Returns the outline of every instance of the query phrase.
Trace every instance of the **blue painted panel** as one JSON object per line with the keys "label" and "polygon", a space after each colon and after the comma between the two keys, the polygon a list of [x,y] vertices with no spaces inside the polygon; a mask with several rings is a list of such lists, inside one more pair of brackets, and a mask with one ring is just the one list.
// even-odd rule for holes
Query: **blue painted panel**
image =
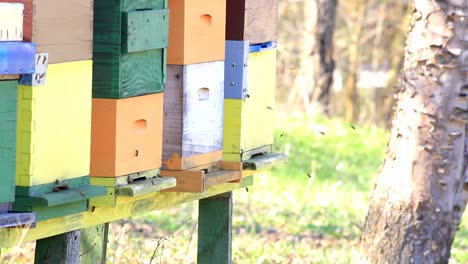
{"label": "blue painted panel", "polygon": [[249,51],[251,53],[256,52],[260,52],[265,50],[272,49],[277,47],[277,42],[265,42],[267,43],[263,43],[255,44],[250,46]]}
{"label": "blue painted panel", "polygon": [[226,41],[225,64],[225,73],[224,94],[224,98],[229,99],[245,99],[247,96],[248,85],[247,82],[247,75],[249,51],[249,41]]}
{"label": "blue painted panel", "polygon": [[46,53],[38,53],[35,57],[35,69],[34,73],[21,75],[21,78],[18,83],[22,85],[33,86],[45,85],[47,67],[48,65],[48,54]]}
{"label": "blue painted panel", "polygon": [[35,66],[35,58],[36,46],[34,43],[24,42],[0,42],[0,74],[30,74],[34,72]]}

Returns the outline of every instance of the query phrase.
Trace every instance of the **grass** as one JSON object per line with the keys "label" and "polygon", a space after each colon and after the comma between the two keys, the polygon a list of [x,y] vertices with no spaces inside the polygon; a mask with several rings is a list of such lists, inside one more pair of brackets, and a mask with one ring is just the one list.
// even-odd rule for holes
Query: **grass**
{"label": "grass", "polygon": [[[353,263],[353,254],[366,213],[371,189],[384,154],[388,133],[380,129],[360,127],[338,121],[319,118],[309,119],[302,117],[280,117],[275,135],[276,149],[289,153],[290,159],[288,163],[269,172],[256,175],[252,187],[234,192],[233,238],[233,263]],[[197,202],[166,210],[155,212],[128,220],[111,223],[110,242],[108,248],[108,263],[196,263],[197,223]],[[468,263],[468,216],[466,215],[454,242],[451,263]],[[34,243],[27,243],[20,248],[10,249],[3,252],[5,256],[4,260],[14,259],[13,263],[31,263]]]}

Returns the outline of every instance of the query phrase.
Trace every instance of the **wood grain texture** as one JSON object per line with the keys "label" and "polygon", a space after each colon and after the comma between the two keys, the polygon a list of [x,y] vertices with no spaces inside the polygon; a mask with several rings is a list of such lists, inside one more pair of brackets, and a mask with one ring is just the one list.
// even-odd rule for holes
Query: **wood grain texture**
{"label": "wood grain texture", "polygon": [[0,204],[14,201],[15,189],[15,171],[16,149],[16,136],[17,114],[17,81],[0,81],[0,169]]}
{"label": "wood grain texture", "polygon": [[162,10],[141,10],[124,12],[123,17],[122,35],[123,33],[122,51],[126,53],[166,48],[168,44],[168,33],[169,13],[167,9]]}
{"label": "wood grain texture", "polygon": [[224,53],[226,6],[226,0],[169,0],[170,21],[169,36],[168,59],[168,64],[175,65],[185,65],[206,62],[224,60]]}
{"label": "wood grain texture", "polygon": [[63,234],[41,239],[36,242],[36,246],[34,262],[36,264],[53,264],[57,263],[76,264],[80,264],[80,253],[81,231],[77,230],[78,231],[73,231]]}
{"label": "wood grain texture", "polygon": [[36,214],[34,213],[22,213],[0,212],[0,228],[13,227],[30,227],[36,224]]}
{"label": "wood grain texture", "polygon": [[38,89],[31,86],[18,86],[18,94],[17,156],[16,163],[17,168],[16,177],[16,186],[32,186],[89,175],[90,149],[91,115],[91,61],[80,61],[60,64],[53,64],[48,66],[48,79],[46,84]]}
{"label": "wood grain texture", "polygon": [[4,229],[0,229],[0,248],[10,247],[21,243],[35,240],[74,230],[81,229],[109,222],[134,216],[153,211],[175,206],[184,203],[190,202],[245,187],[253,184],[253,177],[242,178],[241,183],[225,183],[213,186],[202,193],[153,193],[136,198],[132,197],[118,197],[118,207],[96,207],[91,210],[81,213],[48,220],[37,223],[37,227],[33,229],[22,229],[18,228]]}
{"label": "wood grain texture", "polygon": [[213,164],[217,164],[222,158],[222,150],[207,152],[189,156],[181,157],[177,153],[173,153],[168,159],[164,161],[163,168],[171,170],[195,170],[201,167],[209,166]]}
{"label": "wood grain texture", "polygon": [[240,154],[274,144],[273,143],[274,111],[273,109],[275,89],[276,57],[276,49],[271,49],[260,52],[250,53],[249,62],[248,83],[249,95],[246,100],[234,99],[225,99],[224,118],[224,141],[223,145],[224,159],[230,161],[240,161],[237,159],[230,159],[232,155],[240,157]]}
{"label": "wood grain texture", "polygon": [[226,40],[244,40],[248,41],[252,44],[268,42],[277,40],[278,10],[278,0],[227,0],[226,38]]}
{"label": "wood grain texture", "polygon": [[108,239],[109,223],[105,223],[98,225],[94,226],[80,230],[81,234],[80,253],[80,263],[105,264],[106,260],[107,249]]}
{"label": "wood grain texture", "polygon": [[154,94],[123,99],[93,99],[92,113],[91,140],[91,176],[96,177],[116,177],[157,168],[161,167],[162,135],[163,93]]}
{"label": "wood grain texture", "polygon": [[176,179],[177,183],[176,187],[164,190],[164,192],[203,192],[210,187],[215,185],[232,181],[240,179],[242,175],[241,171],[219,170],[211,172],[206,173],[205,171],[185,171],[165,170],[161,170],[161,177],[171,177]]}
{"label": "wood grain texture", "polygon": [[50,57],[50,63],[58,63],[92,59],[93,24],[93,0],[87,0],[65,1],[57,0],[33,0],[33,17],[32,22],[33,28],[31,41],[36,43],[38,52],[48,53]]}
{"label": "wood grain texture", "polygon": [[2,0],[2,2],[9,3],[22,3],[24,7],[23,12],[23,41],[30,42],[31,42],[32,38],[32,26],[33,6],[33,0]]}
{"label": "wood grain texture", "polygon": [[[168,161],[175,154],[182,159],[193,156],[221,150],[222,148],[222,140],[223,122],[222,118],[224,90],[223,84],[224,78],[224,61],[212,62],[181,66],[171,65],[168,68],[168,81],[165,96],[164,114],[163,151],[163,160]],[[187,169],[191,167],[179,167],[176,169]],[[194,166],[203,165],[205,164],[192,164]],[[215,162],[220,160],[212,160]]]}
{"label": "wood grain texture", "polygon": [[208,198],[199,201],[198,232],[198,246],[197,263],[224,263],[228,264],[232,263],[232,214],[233,206],[232,193],[228,193],[228,195]]}
{"label": "wood grain texture", "polygon": [[[160,10],[167,7],[166,1],[162,0],[117,1],[97,0],[94,4],[94,10],[95,14],[94,18],[93,65],[93,98],[111,98],[118,99],[149,94],[164,91],[166,68],[166,49],[155,49],[139,52],[125,53],[126,47],[123,43],[128,40],[123,29],[123,12],[133,13],[143,9],[159,9],[156,11],[164,13],[168,11]],[[154,37],[165,39],[164,35],[167,29],[154,33]],[[139,31],[138,36],[142,36]]]}

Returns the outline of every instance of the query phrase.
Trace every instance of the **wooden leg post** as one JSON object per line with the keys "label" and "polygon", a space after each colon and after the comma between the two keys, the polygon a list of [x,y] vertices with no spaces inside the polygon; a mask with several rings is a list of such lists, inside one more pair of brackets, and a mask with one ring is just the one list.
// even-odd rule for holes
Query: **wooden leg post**
{"label": "wooden leg post", "polygon": [[217,263],[222,264],[230,264],[232,260],[231,257],[232,233],[232,191],[221,195],[200,200],[199,203],[198,241],[198,263],[203,264]]}
{"label": "wooden leg post", "polygon": [[62,234],[37,240],[36,244],[35,257],[35,264],[79,264],[80,254],[80,250],[81,234],[80,230],[77,230]]}
{"label": "wooden leg post", "polygon": [[87,264],[85,263],[100,264],[106,264],[106,258],[108,238],[109,223],[103,224],[91,227],[81,230],[82,233],[81,238],[81,246],[80,263]]}

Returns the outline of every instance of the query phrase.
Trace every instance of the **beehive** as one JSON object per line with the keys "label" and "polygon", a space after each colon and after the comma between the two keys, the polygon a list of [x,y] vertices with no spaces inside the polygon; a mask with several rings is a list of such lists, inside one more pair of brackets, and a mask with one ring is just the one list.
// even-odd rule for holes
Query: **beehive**
{"label": "beehive", "polygon": [[149,0],[143,1],[121,0],[114,1],[102,0],[95,0],[94,5],[95,14],[94,18],[93,65],[93,98],[109,98],[118,99],[160,92],[164,90],[166,66],[166,48],[168,44],[168,24],[169,20],[166,0]]}
{"label": "beehive", "polygon": [[17,81],[0,81],[0,169],[0,204],[14,202],[15,178],[16,141],[16,128],[17,118],[16,114],[17,110]]}
{"label": "beehive", "polygon": [[166,90],[164,94],[165,99],[164,110],[163,155],[163,161],[166,168],[173,170],[183,170],[220,161],[222,157],[223,116],[224,76],[224,61],[217,61],[183,66],[173,65],[168,66],[168,81]]}
{"label": "beehive", "polygon": [[[251,46],[248,61],[248,85],[247,92],[244,99],[224,99],[224,128],[223,159],[229,161],[242,161],[248,159],[255,154],[264,153],[268,153],[272,152],[274,120],[274,98],[276,63],[276,50],[274,45],[262,45],[258,46]],[[232,89],[228,85],[225,89]]]}
{"label": "beehive", "polygon": [[224,47],[225,35],[226,5],[226,0],[169,0],[170,20],[170,25],[168,55],[168,64],[181,65],[224,60],[225,45]]}
{"label": "beehive", "polygon": [[267,43],[265,42],[277,41],[278,8],[278,0],[227,0],[226,9],[227,9],[226,28],[226,40],[233,40],[248,41],[252,44]]}
{"label": "beehive", "polygon": [[154,94],[123,99],[93,99],[92,114],[91,168],[91,176],[96,177],[116,177],[161,167],[162,133],[163,97],[163,93]]}

